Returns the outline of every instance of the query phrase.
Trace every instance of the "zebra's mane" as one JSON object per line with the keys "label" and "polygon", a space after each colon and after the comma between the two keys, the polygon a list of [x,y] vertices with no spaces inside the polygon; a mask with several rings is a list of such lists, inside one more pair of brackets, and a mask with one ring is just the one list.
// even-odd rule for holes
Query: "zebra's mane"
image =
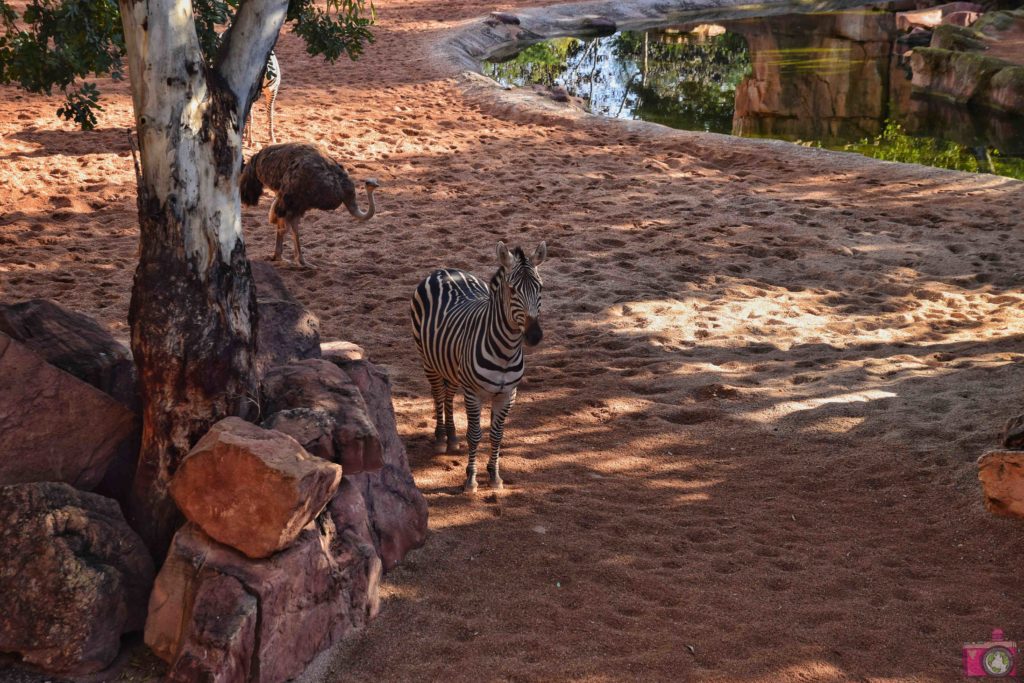
{"label": "zebra's mane", "polygon": [[[512,253],[517,259],[519,263],[529,263],[528,258],[523,250],[521,246],[516,246],[512,251]],[[499,266],[499,268],[492,277],[489,284],[489,288],[493,289],[497,287],[499,283],[499,280],[504,270],[504,266]]]}

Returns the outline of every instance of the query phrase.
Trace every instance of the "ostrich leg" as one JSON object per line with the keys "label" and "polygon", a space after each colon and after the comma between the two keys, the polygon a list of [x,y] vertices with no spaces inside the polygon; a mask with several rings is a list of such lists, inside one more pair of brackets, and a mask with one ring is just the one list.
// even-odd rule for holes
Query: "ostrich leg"
{"label": "ostrich leg", "polygon": [[295,255],[294,260],[295,265],[310,269],[315,269],[315,267],[307,262],[302,256],[298,230],[298,225],[301,217],[293,217],[283,222],[291,232],[293,238]]}
{"label": "ostrich leg", "polygon": [[277,216],[276,214],[277,198],[275,198],[271,205],[268,214],[268,218],[271,224],[275,225],[276,231],[276,236],[275,251],[270,261],[277,261],[281,260],[283,245],[283,240],[287,227],[284,219]]}

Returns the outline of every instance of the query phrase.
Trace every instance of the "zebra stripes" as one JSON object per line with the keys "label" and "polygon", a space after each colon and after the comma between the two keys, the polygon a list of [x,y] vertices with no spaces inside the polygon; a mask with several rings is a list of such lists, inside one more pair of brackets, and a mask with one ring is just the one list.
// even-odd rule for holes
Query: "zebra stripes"
{"label": "zebra stripes", "polygon": [[491,406],[491,455],[487,467],[491,488],[500,489],[499,460],[504,423],[515,401],[518,384],[524,373],[523,345],[535,345],[543,338],[539,322],[542,282],[536,268],[546,259],[546,245],[542,242],[529,258],[520,247],[511,252],[499,241],[497,248],[499,268],[488,285],[472,274],[452,269],[437,270],[419,284],[412,299],[413,333],[431,390],[435,411],[434,451],[453,453],[459,450],[453,415],[454,390],[462,388],[467,414],[468,463],[465,491],[476,491],[476,451],[481,438],[480,417],[482,403],[489,399]]}
{"label": "zebra stripes", "polygon": [[[275,52],[271,51],[269,56],[261,86],[253,105],[260,100],[266,100],[266,107],[271,143],[276,144],[276,139],[274,123],[274,107],[281,80],[281,70]],[[251,110],[246,123],[246,140],[250,146],[253,142],[252,115]]]}

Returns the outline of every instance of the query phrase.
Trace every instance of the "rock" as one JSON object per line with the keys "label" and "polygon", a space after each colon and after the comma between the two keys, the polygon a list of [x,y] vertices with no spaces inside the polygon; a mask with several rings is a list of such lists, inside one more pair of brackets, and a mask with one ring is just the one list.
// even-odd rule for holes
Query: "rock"
{"label": "rock", "polygon": [[364,541],[372,545],[373,540],[366,503],[362,495],[349,478],[343,478],[341,485],[326,510],[331,517],[339,533],[349,530]]}
{"label": "rock", "polygon": [[990,107],[1014,114],[1024,113],[1024,66],[1007,66],[993,75],[980,102]]}
{"label": "rock", "polygon": [[1014,450],[1024,450],[1024,415],[1019,415],[1007,421],[1003,431],[1002,444],[1004,448]]}
{"label": "rock", "polygon": [[367,409],[380,437],[384,467],[377,471],[345,477],[364,498],[373,542],[382,560],[385,572],[397,565],[411,549],[421,546],[425,540],[427,529],[427,504],[422,494],[417,488],[409,468],[406,450],[398,433],[391,396],[390,380],[386,373],[368,361],[361,360],[350,362],[342,362],[337,365],[349,376],[364,398]]}
{"label": "rock", "polygon": [[585,17],[580,21],[577,35],[582,36],[609,36],[615,34],[618,30],[616,22],[609,18],[601,16],[595,16],[593,17]]}
{"label": "rock", "polygon": [[896,13],[896,25],[899,30],[908,31],[914,27],[933,28],[943,23],[944,18],[949,15],[967,12],[979,14],[983,11],[983,7],[977,4],[969,2],[953,2],[926,9],[901,12]]}
{"label": "rock", "polygon": [[[894,31],[891,13],[839,13],[826,18],[793,16],[745,20],[736,24],[733,29],[743,35],[749,47],[752,72],[737,85],[732,133],[739,136],[772,137],[794,140],[819,140],[826,145],[878,135],[889,112],[892,39]],[[843,55],[829,69],[793,70],[779,54],[804,54]]]}
{"label": "rock", "polygon": [[513,25],[517,26],[521,24],[519,17],[513,14],[495,11],[490,13],[487,22],[490,25],[495,26],[499,24]]}
{"label": "rock", "polygon": [[[962,27],[951,25],[943,25],[930,32],[931,39],[927,43],[915,45],[915,47],[926,46],[946,50],[971,51],[980,51],[985,49],[984,43],[976,32]],[[915,30],[908,35],[922,34],[921,35],[930,33],[923,30]]]}
{"label": "rock", "polygon": [[986,508],[994,514],[1005,516],[1024,517],[1024,451],[992,451],[983,455],[978,461],[979,475],[983,490]]}
{"label": "rock", "polygon": [[34,352],[0,331],[0,485],[40,481],[62,481],[82,489],[91,489],[100,481],[122,444],[133,436],[136,416],[120,402],[71,375],[50,365]]}
{"label": "rock", "polygon": [[307,310],[289,291],[274,267],[267,262],[251,261],[252,274],[256,284],[258,316],[256,367],[260,377],[272,366],[310,358],[320,358],[320,323],[318,318]]}
{"label": "rock", "polygon": [[181,642],[181,647],[166,680],[184,683],[203,681],[210,683],[235,683],[249,680],[259,614],[257,598],[248,592],[239,580],[227,574],[214,573],[201,582],[195,593],[193,610],[187,623],[188,629]]}
{"label": "rock", "polygon": [[343,469],[322,459],[309,456],[293,438],[279,432],[263,429],[236,417],[229,417],[215,424],[183,460],[170,484],[170,492],[182,513],[211,537],[254,558],[263,558],[289,546],[308,523],[321,512],[333,496],[341,480]]}
{"label": "rock", "polygon": [[980,105],[1015,115],[1024,114],[1024,67],[1019,50],[1013,47],[1019,44],[1024,33],[1024,10],[991,12],[984,14],[969,28],[957,24],[967,23],[971,16],[960,22],[956,13],[947,15],[949,21],[935,29],[930,47],[915,49],[910,57],[913,74],[913,87],[916,92],[952,99],[956,102]]}
{"label": "rock", "polygon": [[957,11],[944,16],[941,23],[945,25],[950,25],[962,27],[966,27],[970,26],[977,21],[981,14],[976,11]]}
{"label": "rock", "polygon": [[39,354],[45,361],[108,394],[132,410],[138,413],[139,403],[136,371],[129,350],[117,341],[93,319],[83,314],[67,310],[56,303],[45,299],[36,299],[12,305],[0,305],[0,331]]}
{"label": "rock", "polygon": [[128,526],[114,501],[58,483],[34,483],[0,487],[0,594],[3,607],[0,617],[0,651],[18,653],[25,662],[52,672],[80,675],[100,671],[111,664],[119,651],[121,634],[143,628],[146,606],[154,574],[153,565],[142,540]]}
{"label": "rock", "polygon": [[366,353],[363,348],[353,343],[345,341],[332,341],[330,342],[321,343],[321,350],[322,358],[331,362],[345,362],[366,359]]}
{"label": "rock", "polygon": [[[341,464],[346,476],[381,468],[383,463],[380,439],[376,427],[368,416],[366,404],[358,389],[344,372],[327,360],[310,359],[275,367],[266,374],[262,385],[263,413],[269,416],[264,424],[292,436],[301,443],[310,444],[319,456]],[[275,415],[282,411],[292,411],[280,416]]]}
{"label": "rock", "polygon": [[[170,664],[169,681],[252,681],[256,683],[277,683],[296,677],[315,656],[367,622],[376,603],[380,566],[371,546],[359,540],[351,530],[339,535],[329,515],[324,515],[303,530],[292,546],[264,560],[252,560],[206,536],[195,524],[188,524],[177,532],[152,594],[145,638],[152,651]],[[213,673],[230,669],[233,677]],[[202,661],[208,652],[214,661]]]}
{"label": "rock", "polygon": [[335,461],[335,452],[333,436],[335,420],[324,411],[302,408],[294,408],[276,412],[261,424],[264,428],[277,431],[292,437],[311,455],[330,461]]}
{"label": "rock", "polygon": [[942,95],[960,103],[965,103],[973,99],[987,88],[993,76],[1005,67],[1006,63],[1000,60],[977,53],[954,51],[932,48],[916,48],[911,55],[911,67],[913,71],[912,83],[915,91]]}
{"label": "rock", "polygon": [[380,609],[379,584],[383,566],[374,544],[365,501],[359,490],[348,479],[343,479],[342,484],[324,513],[331,518],[337,533],[331,547],[332,553],[342,566],[355,563],[362,568],[354,573],[354,581],[350,603],[354,615],[364,615],[366,620],[376,617]]}

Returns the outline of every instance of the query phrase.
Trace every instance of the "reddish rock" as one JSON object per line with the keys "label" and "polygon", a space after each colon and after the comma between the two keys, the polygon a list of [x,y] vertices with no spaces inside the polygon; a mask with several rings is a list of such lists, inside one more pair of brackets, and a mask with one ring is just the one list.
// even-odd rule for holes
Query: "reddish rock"
{"label": "reddish rock", "polygon": [[51,300],[37,299],[11,305],[0,305],[0,330],[40,355],[45,361],[108,394],[134,411],[139,407],[136,372],[130,352],[93,319],[83,314],[67,310]]}
{"label": "reddish rock", "polygon": [[944,18],[950,15],[967,12],[977,14],[983,12],[983,8],[977,4],[969,2],[953,2],[926,9],[901,12],[896,13],[896,25],[899,30],[907,31],[914,27],[933,28],[943,23]]}
{"label": "reddish rock", "polygon": [[310,454],[329,461],[335,460],[334,432],[335,420],[324,411],[305,408],[294,408],[276,412],[261,424],[264,428],[281,432],[293,438]]}
{"label": "reddish rock", "polygon": [[[330,362],[319,359],[310,359],[275,367],[266,374],[263,383],[263,413],[270,416],[263,424],[286,433],[302,443],[310,445],[319,456],[341,464],[346,475],[378,469],[383,465],[381,445],[375,425],[369,417],[363,397],[346,374]],[[276,412],[302,410],[278,417]]]}
{"label": "reddish rock", "polygon": [[290,545],[302,530],[329,502],[341,481],[342,469],[336,465],[310,455],[292,438],[279,432],[263,429],[236,417],[229,417],[215,424],[184,459],[171,482],[170,492],[184,516],[201,527],[206,534],[254,558],[266,557]]}
{"label": "reddish rock", "polygon": [[63,483],[35,483],[0,487],[0,594],[3,608],[0,612],[0,651],[18,653],[24,661],[52,672],[71,674],[93,673],[108,667],[118,654],[122,633],[142,629],[146,615],[146,605],[154,574],[152,561],[141,539],[127,526],[115,501],[77,490]]}
{"label": "reddish rock", "polygon": [[201,580],[194,597],[194,607],[190,617],[184,625],[186,630],[182,635],[181,648],[167,677],[167,681],[186,683],[201,681],[208,683],[239,683],[250,680],[252,657],[255,644],[258,619],[258,602],[255,596],[247,592],[240,581],[229,575],[213,572]]}
{"label": "reddish rock", "polygon": [[[341,543],[332,544],[332,552],[343,566],[353,561],[363,563],[365,569],[357,573],[355,579],[356,584],[352,593],[352,604],[353,614],[362,614],[368,619],[375,617],[379,611],[379,582],[382,571],[382,564],[375,547],[365,501],[360,491],[347,479],[343,479],[342,483],[325,512],[331,518]],[[350,560],[340,559],[351,556]]]}
{"label": "reddish rock", "polygon": [[407,453],[398,432],[391,396],[390,379],[384,371],[366,360],[339,362],[338,366],[349,376],[364,398],[369,415],[379,433],[384,465],[377,471],[345,477],[364,498],[372,537],[386,572],[398,564],[409,550],[421,546],[425,541],[427,529],[427,505],[422,493],[417,489],[408,464]]}
{"label": "reddish rock", "polygon": [[1018,114],[1024,113],[1024,66],[1016,65],[1008,65],[993,75],[988,87],[981,102],[989,106],[1009,113]]}
{"label": "reddish rock", "polygon": [[993,513],[1004,516],[1024,517],[1024,451],[992,451],[983,455],[978,461],[979,475],[983,490],[986,508]]}
{"label": "reddish rock", "polygon": [[274,267],[267,262],[251,261],[252,274],[256,285],[258,315],[256,368],[261,377],[270,367],[298,360],[320,357],[320,320],[307,310],[289,291]]}
{"label": "reddish rock", "polygon": [[[359,539],[350,529],[339,535],[329,514],[304,529],[292,546],[264,560],[253,560],[209,538],[193,523],[178,531],[153,589],[145,641],[159,657],[170,663],[169,680],[251,681],[255,683],[278,683],[297,676],[315,656],[367,622],[376,606],[380,566],[372,547]],[[222,661],[235,677],[212,677]],[[209,653],[216,663],[205,664],[200,660]]]}
{"label": "reddish rock", "polygon": [[0,485],[39,481],[62,481],[82,489],[91,489],[98,483],[122,444],[133,436],[135,415],[122,404],[101,391],[45,362],[39,355],[0,331]]}

